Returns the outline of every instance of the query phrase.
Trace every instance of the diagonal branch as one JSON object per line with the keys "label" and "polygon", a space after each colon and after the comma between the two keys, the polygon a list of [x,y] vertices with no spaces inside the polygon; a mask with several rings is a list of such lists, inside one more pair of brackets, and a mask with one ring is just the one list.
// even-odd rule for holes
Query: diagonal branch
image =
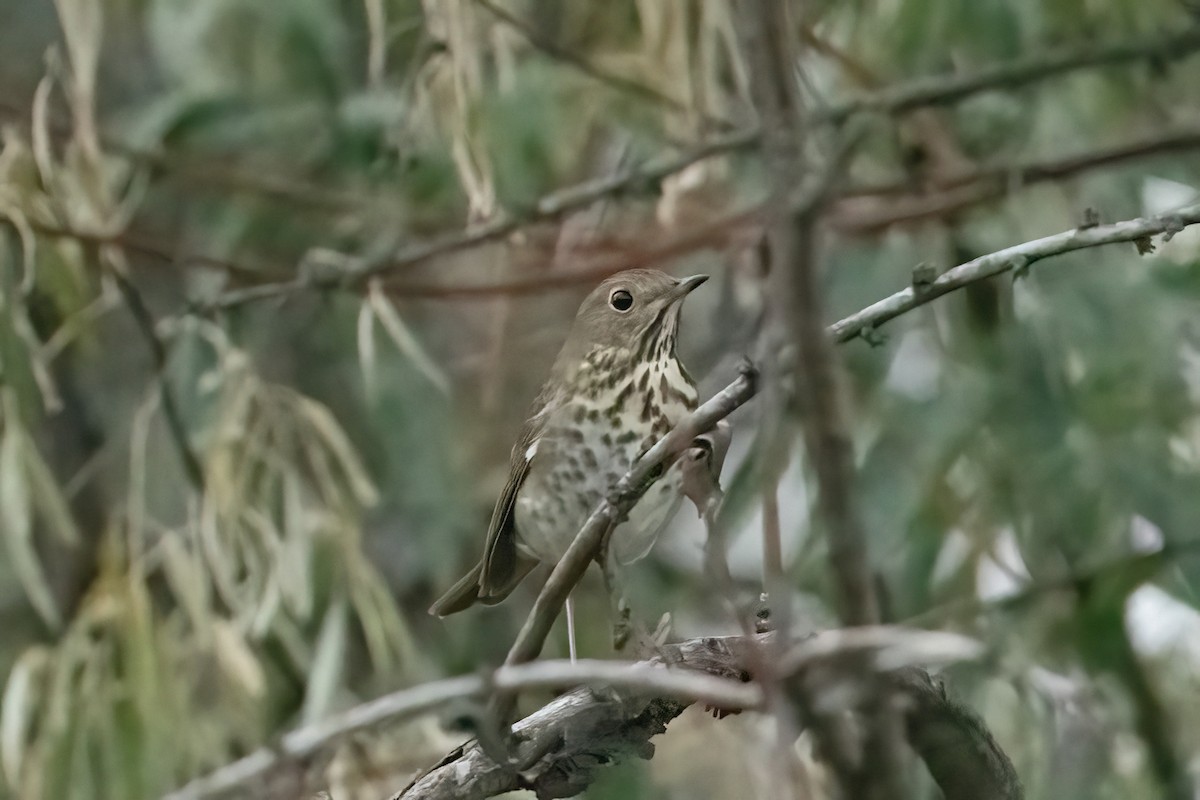
{"label": "diagonal branch", "polygon": [[1112,146],[1066,156],[1007,164],[991,164],[972,170],[940,177],[930,183],[931,192],[915,192],[910,183],[902,182],[858,186],[844,193],[823,221],[840,234],[854,235],[874,234],[894,225],[911,223],[930,218],[946,217],[977,205],[1012,195],[1016,191],[1039,183],[1060,181],[1082,173],[1164,154],[1192,151],[1200,147],[1200,128],[1188,127]]}
{"label": "diagonal branch", "polygon": [[1173,35],[1158,34],[1099,46],[1091,43],[1080,46],[1069,46],[1038,55],[1012,60],[963,75],[939,76],[917,79],[892,88],[862,95],[857,99],[814,111],[814,122],[837,123],[856,113],[871,111],[892,114],[900,114],[922,107],[951,104],[981,92],[1016,89],[1032,83],[1082,69],[1102,67],[1141,61],[1162,65],[1188,56],[1200,49],[1200,27],[1193,27]]}
{"label": "diagonal branch", "polygon": [[879,326],[938,297],[972,283],[1010,271],[1022,272],[1035,262],[1053,256],[1102,245],[1126,242],[1138,243],[1139,251],[1153,248],[1149,237],[1160,234],[1170,236],[1186,227],[1200,223],[1200,205],[1192,205],[1174,213],[1070,230],[1013,246],[972,260],[946,271],[930,284],[919,287],[910,286],[834,323],[828,330],[836,342],[844,342],[870,333]]}
{"label": "diagonal branch", "polygon": [[[839,124],[852,115],[865,112],[899,114],[921,107],[951,103],[983,91],[1016,88],[1080,69],[1149,60],[1162,63],[1200,51],[1200,27],[1172,36],[1159,35],[1101,46],[1072,47],[1006,63],[966,75],[935,76],[864,95],[852,100],[812,111],[810,124]],[[755,126],[719,135],[679,154],[662,157],[645,166],[585,182],[550,193],[522,213],[500,217],[464,231],[458,231],[404,248],[389,256],[364,260],[338,283],[345,288],[361,285],[369,278],[405,269],[436,256],[467,249],[509,236],[532,222],[555,219],[567,212],[586,207],[602,199],[652,189],[668,177],[706,159],[759,145],[759,131]],[[229,291],[208,306],[215,310],[229,309],[251,302],[315,287],[308,281],[294,280]]]}

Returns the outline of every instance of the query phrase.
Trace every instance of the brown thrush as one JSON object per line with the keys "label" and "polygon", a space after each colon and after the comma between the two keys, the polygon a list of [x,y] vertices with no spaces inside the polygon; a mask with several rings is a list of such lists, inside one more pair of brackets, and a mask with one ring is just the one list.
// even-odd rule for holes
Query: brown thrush
{"label": "brown thrush", "polygon": [[[431,607],[430,612],[441,617],[467,608],[477,602],[492,604],[502,601],[535,565],[557,563],[604,494],[629,468],[637,458],[697,406],[696,386],[675,354],[680,311],[684,297],[708,278],[703,275],[678,280],[658,271],[637,269],[619,273],[604,281],[584,299],[563,346],[512,451],[508,479],[493,512],[480,562]],[[627,564],[646,555],[682,499],[680,470],[676,464],[660,479],[611,533],[607,555],[610,563]],[[568,627],[573,625],[571,604],[568,600]]]}

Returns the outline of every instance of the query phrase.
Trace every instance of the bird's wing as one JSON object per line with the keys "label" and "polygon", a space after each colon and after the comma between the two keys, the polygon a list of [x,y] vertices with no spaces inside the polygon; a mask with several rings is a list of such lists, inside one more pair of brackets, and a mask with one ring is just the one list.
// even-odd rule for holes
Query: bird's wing
{"label": "bird's wing", "polygon": [[555,400],[546,388],[533,404],[532,413],[522,429],[510,456],[509,477],[495,506],[486,536],[483,556],[478,564],[432,605],[429,613],[442,617],[468,608],[475,603],[494,604],[504,599],[537,562],[521,554],[516,545],[516,535],[513,512],[517,495],[529,471],[531,461],[536,452],[536,445],[545,430]]}
{"label": "bird's wing", "polygon": [[505,597],[536,563],[520,553],[517,548],[514,512],[517,495],[529,472],[540,438],[545,431],[554,406],[553,400],[545,390],[534,404],[534,412],[524,425],[510,455],[509,476],[494,509],[489,525],[482,558],[479,585],[479,599],[485,603],[497,602]]}

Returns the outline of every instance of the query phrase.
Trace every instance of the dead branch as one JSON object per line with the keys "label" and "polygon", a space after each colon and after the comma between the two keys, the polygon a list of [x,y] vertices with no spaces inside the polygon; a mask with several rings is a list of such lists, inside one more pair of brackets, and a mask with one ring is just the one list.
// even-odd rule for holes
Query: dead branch
{"label": "dead branch", "polygon": [[[517,758],[526,762],[516,768],[495,763],[475,741],[458,748],[390,800],[479,800],[517,789],[532,789],[541,798],[570,797],[587,788],[601,767],[634,757],[651,758],[655,747],[648,741],[686,708],[688,702],[643,692],[601,692],[580,688],[561,697],[518,723],[513,729],[522,742]],[[893,690],[902,698],[908,737],[949,800],[1019,800],[1022,790],[1013,766],[976,714],[948,698],[941,684],[919,667],[894,666],[888,679]],[[774,633],[748,640],[742,637],[700,638],[665,647],[661,658],[677,672],[696,670],[733,681],[745,676],[753,647],[763,647]],[[834,636],[859,636],[858,631],[834,631],[816,635],[800,644],[845,658],[850,651],[844,642],[833,642]],[[814,656],[801,661],[788,685],[789,692],[811,693],[810,672],[827,659]],[[880,642],[875,633],[865,631],[853,655],[877,648]]]}

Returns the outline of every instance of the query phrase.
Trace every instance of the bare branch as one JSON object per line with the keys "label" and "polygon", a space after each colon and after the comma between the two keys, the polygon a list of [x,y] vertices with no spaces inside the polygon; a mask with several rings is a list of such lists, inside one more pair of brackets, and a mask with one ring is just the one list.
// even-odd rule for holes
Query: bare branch
{"label": "bare branch", "polygon": [[874,234],[894,225],[911,223],[930,218],[943,218],[980,204],[1009,196],[1016,191],[1039,183],[1058,181],[1089,171],[1168,153],[1183,152],[1200,148],[1200,128],[1185,128],[1179,130],[1073,155],[1011,164],[995,164],[938,178],[931,183],[932,192],[914,192],[909,184],[904,182],[857,186],[845,192],[823,221],[839,233],[851,235]]}
{"label": "bare branch", "polygon": [[1157,35],[1099,46],[1093,44],[1065,47],[1051,52],[1009,61],[965,75],[937,76],[914,80],[893,88],[867,94],[857,99],[814,112],[814,121],[838,123],[855,113],[866,111],[900,114],[917,108],[954,103],[972,95],[988,91],[1009,90],[1077,70],[1142,61],[1164,64],[1182,58],[1200,50],[1200,27],[1194,27],[1174,35]]}
{"label": "bare branch", "polygon": [[[945,190],[973,184],[986,180],[1002,180],[1006,187],[1020,187],[1044,181],[1061,180],[1093,169],[1122,164],[1132,160],[1175,152],[1185,152],[1200,147],[1200,127],[1188,126],[1110,146],[1070,155],[1013,163],[998,163],[984,164],[975,169],[934,176],[929,181],[930,189]],[[913,191],[913,180],[897,180],[888,182],[858,184],[841,193],[841,198],[907,195]]]}
{"label": "bare branch", "polygon": [[[810,124],[839,123],[859,112],[900,113],[921,107],[952,102],[982,91],[1014,88],[1078,69],[1119,64],[1139,60],[1169,61],[1200,50],[1200,27],[1174,36],[1154,36],[1101,47],[1077,47],[1011,62],[965,76],[939,76],[864,95],[854,100],[812,112]],[[526,213],[499,217],[472,229],[458,231],[406,248],[390,256],[366,260],[342,278],[341,287],[358,286],[371,277],[404,269],[433,257],[466,249],[511,235],[532,222],[548,220],[606,198],[656,187],[662,180],[708,158],[758,145],[759,135],[756,127],[723,134],[680,154],[663,157],[642,168],[634,168],[553,192],[540,199]],[[212,309],[226,309],[264,298],[275,297],[315,287],[307,281],[295,280],[227,292],[211,304]]]}
{"label": "bare branch", "polygon": [[[516,724],[514,732],[522,742],[518,755],[524,762],[519,770],[494,762],[477,743],[470,742],[453,752],[403,790],[393,795],[391,800],[481,799],[517,789],[534,789],[541,798],[574,796],[588,786],[599,767],[633,757],[650,758],[654,749],[649,740],[684,710],[688,703],[647,693],[599,693],[582,688],[563,696]],[[892,666],[891,686],[904,698],[909,735],[949,800],[1017,800],[1021,787],[1012,766],[976,714],[948,699],[942,687],[919,668]],[[788,681],[788,692],[812,691],[800,685],[816,678],[815,668],[828,665],[824,675],[838,670],[829,661],[847,656],[847,645],[856,653],[873,652],[874,646],[910,640],[913,654],[922,650],[916,642],[928,635],[949,637],[941,644],[951,646],[933,660],[976,654],[967,641],[951,635],[881,629],[819,633],[802,643],[789,664],[796,678]],[[754,637],[703,637],[664,647],[661,660],[673,665],[668,675],[694,670],[736,680],[746,672],[755,651],[767,645],[775,633]],[[747,706],[716,704],[727,711]]]}
{"label": "bare branch", "polygon": [[[796,353],[794,364],[782,363],[774,368],[771,389],[781,399],[788,383],[802,408],[809,460],[816,473],[818,505],[825,527],[830,566],[842,622],[853,627],[879,623],[879,608],[869,564],[865,532],[854,503],[854,473],[849,427],[842,412],[831,344],[826,335],[816,257],[817,205],[790,207],[785,201],[811,168],[805,163],[803,137],[811,121],[800,97],[786,7],[780,4],[750,3],[739,17],[743,53],[750,76],[753,99],[761,120],[763,159],[768,172],[772,211],[767,229],[771,255],[770,304],[774,334],[790,344]],[[798,704],[814,727],[844,794],[876,800],[903,796],[904,750],[899,716],[893,712],[891,693],[874,680],[875,667],[866,661],[850,661],[845,671],[871,690],[861,748],[834,729],[841,723],[800,693]],[[768,590],[771,595],[783,594],[782,611],[790,610],[781,573]],[[777,401],[772,405],[781,413],[787,404]],[[786,619],[780,629],[785,637],[789,630]]]}
{"label": "bare branch", "polygon": [[394,723],[429,712],[457,699],[480,697],[496,689],[508,690],[594,686],[635,690],[687,703],[697,702],[737,709],[758,707],[762,694],[753,686],[737,680],[693,670],[669,668],[660,663],[584,660],[578,661],[550,660],[526,665],[500,667],[489,675],[471,675],[446,679],[392,693],[286,734],[275,748],[263,748],[163,796],[163,800],[203,800],[246,785],[265,776],[286,762],[305,759],[345,737],[383,723]]}
{"label": "bare branch", "polygon": [[1023,270],[1042,259],[1082,249],[1123,242],[1146,242],[1153,235],[1170,234],[1200,222],[1200,205],[1193,205],[1171,214],[1130,220],[1087,228],[1077,228],[1010,247],[972,260],[948,270],[931,283],[918,289],[910,286],[859,311],[831,325],[828,330],[837,342],[848,341],[938,297],[974,282],[1014,270]]}

